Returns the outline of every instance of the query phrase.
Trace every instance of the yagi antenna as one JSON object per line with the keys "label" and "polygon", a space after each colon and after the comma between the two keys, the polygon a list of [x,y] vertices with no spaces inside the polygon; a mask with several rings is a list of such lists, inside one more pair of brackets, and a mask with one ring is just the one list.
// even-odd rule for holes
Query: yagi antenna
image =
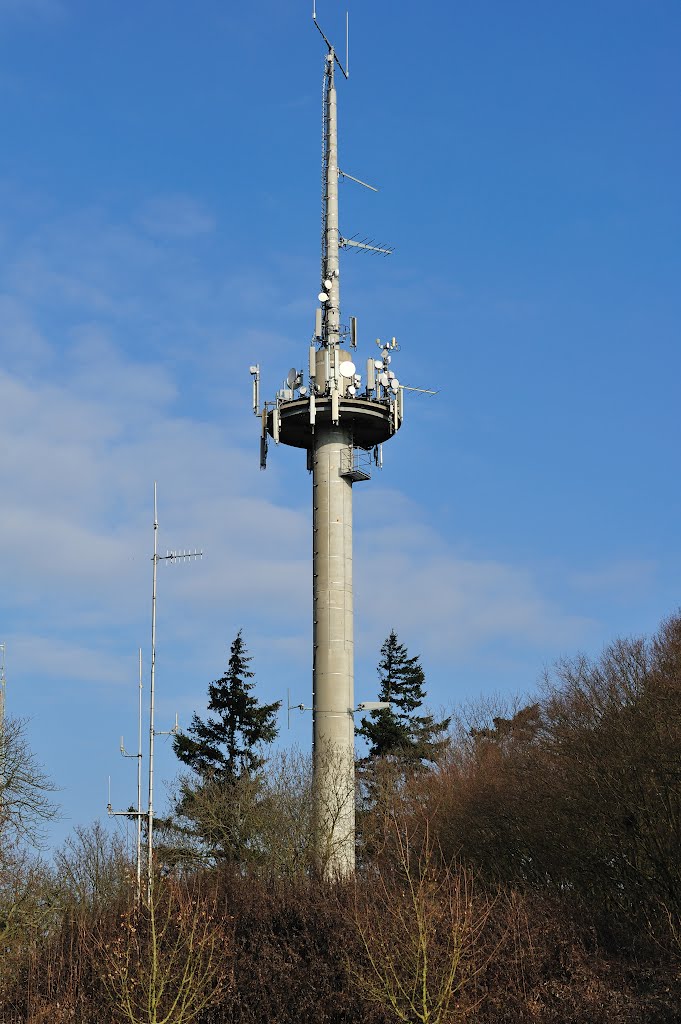
{"label": "yagi antenna", "polygon": [[354,248],[360,251],[372,252],[386,256],[394,254],[394,248],[374,245],[371,240],[365,239],[359,241],[353,238],[346,238],[339,235],[339,245],[343,248]]}
{"label": "yagi antenna", "polygon": [[313,0],[313,10],[312,14],[315,25],[325,42],[329,50],[345,78],[349,79],[349,16],[346,10],[346,57],[345,68],[341,63],[333,46],[323,31],[317,20],[316,9],[316,0]]}

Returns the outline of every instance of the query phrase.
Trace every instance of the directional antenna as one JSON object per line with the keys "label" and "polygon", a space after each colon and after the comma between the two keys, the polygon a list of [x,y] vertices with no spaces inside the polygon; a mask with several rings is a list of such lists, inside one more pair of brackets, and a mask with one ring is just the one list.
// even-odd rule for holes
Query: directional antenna
{"label": "directional antenna", "polygon": [[294,366],[289,371],[286,378],[286,384],[289,389],[294,389],[298,379],[298,372]]}
{"label": "directional antenna", "polygon": [[394,253],[394,247],[382,246],[373,244],[373,240],[367,239],[358,240],[354,237],[350,238],[339,236],[339,245],[344,248],[355,248],[360,251],[367,251],[387,256]]}
{"label": "directional antenna", "polygon": [[315,25],[328,47],[329,53],[333,55],[334,59],[345,78],[347,80],[349,76],[349,18],[347,10],[346,12],[346,55],[345,68],[341,63],[333,46],[325,34],[317,21],[316,6],[316,0],[313,0],[313,10],[312,14]]}

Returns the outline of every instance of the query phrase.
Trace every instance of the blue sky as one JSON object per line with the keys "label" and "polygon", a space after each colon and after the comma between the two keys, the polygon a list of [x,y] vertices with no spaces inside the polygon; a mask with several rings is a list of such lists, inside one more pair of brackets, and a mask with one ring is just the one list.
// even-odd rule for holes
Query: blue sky
{"label": "blue sky", "polygon": [[[30,741],[60,786],[65,818],[52,832],[52,842],[104,812],[109,774],[116,806],[134,799],[134,769],[116,753],[121,732],[130,748],[136,737],[137,647],[149,648],[153,480],[159,487],[160,549],[202,547],[203,562],[159,568],[158,725],[203,709],[208,682],[222,673],[229,643],[243,626],[263,700],[311,700],[311,486],[299,451],[273,448],[266,474],[258,470],[258,423],[250,411],[249,363],[262,364],[264,395],[272,394],[291,365],[304,365],[319,287],[320,125],[323,48],[304,2],[253,5],[0,0],[0,88],[3,94],[0,175],[0,566],[0,640],[7,642],[8,710],[31,718]],[[596,655],[616,635],[647,633],[679,606],[681,490],[678,470],[679,310],[681,9],[673,0],[418,5],[367,0],[351,7],[350,81],[339,83],[340,167],[382,188],[377,196],[345,181],[341,187],[341,229],[395,245],[394,257],[344,256],[341,297],[344,313],[358,316],[361,361],[375,350],[373,338],[396,335],[402,348],[394,363],[402,383],[441,389],[437,398],[407,396],[405,428],[385,449],[384,471],[355,489],[357,698],[375,696],[378,649],[392,627],[425,664],[431,705],[438,710],[481,695],[530,693],[547,665],[580,649]],[[318,14],[328,34],[342,38],[344,5],[320,0]],[[309,748],[310,717],[296,714],[280,740]],[[159,744],[158,778],[172,779],[176,766],[167,741]]]}

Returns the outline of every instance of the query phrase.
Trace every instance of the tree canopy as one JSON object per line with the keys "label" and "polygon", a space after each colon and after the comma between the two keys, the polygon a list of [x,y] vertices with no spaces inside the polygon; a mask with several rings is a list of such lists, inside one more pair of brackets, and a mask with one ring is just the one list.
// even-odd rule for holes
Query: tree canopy
{"label": "tree canopy", "polygon": [[240,629],[231,645],[227,669],[220,678],[210,683],[208,690],[208,710],[212,713],[204,720],[194,713],[189,730],[174,737],[173,747],[179,760],[206,781],[234,782],[243,776],[253,773],[265,763],[258,747],[270,743],[277,737],[276,713],[281,703],[261,704],[252,692],[254,674],[249,667],[251,660]]}
{"label": "tree canopy", "polygon": [[281,703],[261,704],[253,692],[255,686],[250,657],[240,629],[231,645],[226,672],[208,686],[208,715],[205,720],[195,713],[187,732],[178,734],[173,741],[177,758],[194,774],[180,776],[174,801],[174,815],[158,823],[164,838],[162,847],[164,859],[169,862],[218,861],[253,858],[262,844],[260,840],[264,782],[260,772],[266,761],[262,748],[277,737],[276,713]]}
{"label": "tree canopy", "polygon": [[355,732],[369,742],[369,759],[393,756],[413,764],[435,761],[446,743],[444,736],[450,721],[449,717],[438,722],[432,715],[417,715],[425,699],[425,675],[418,656],[409,656],[407,647],[400,642],[393,628],[381,647],[379,664],[377,669],[380,681],[379,700],[390,703],[392,707],[371,712],[369,717],[364,717]]}

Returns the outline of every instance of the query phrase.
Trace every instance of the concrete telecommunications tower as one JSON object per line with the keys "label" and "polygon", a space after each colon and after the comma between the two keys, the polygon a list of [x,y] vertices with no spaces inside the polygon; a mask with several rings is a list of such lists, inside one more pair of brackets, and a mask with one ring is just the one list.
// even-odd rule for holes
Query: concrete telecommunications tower
{"label": "concrete telecommunications tower", "polygon": [[[392,251],[365,241],[345,238],[339,233],[338,206],[339,176],[351,178],[338,167],[336,66],[347,79],[347,47],[345,68],[312,13],[327,48],[324,64],[323,115],[321,282],[307,373],[292,368],[273,402],[259,403],[259,366],[252,366],[254,412],[262,419],[261,468],[265,468],[269,440],[306,450],[313,486],[313,759],[317,854],[327,876],[341,877],[353,872],[355,856],[354,783],[353,574],[352,527],[353,483],[369,479],[371,462],[381,463],[381,447],[401,426],[403,415],[403,390],[390,367],[392,352],[398,348],[394,338],[380,345],[380,358],[368,358],[364,382],[353,360],[357,339],[357,319],[350,317],[347,327],[341,321],[339,249],[353,247],[386,255]],[[386,706],[366,701],[359,709],[368,710]]]}

